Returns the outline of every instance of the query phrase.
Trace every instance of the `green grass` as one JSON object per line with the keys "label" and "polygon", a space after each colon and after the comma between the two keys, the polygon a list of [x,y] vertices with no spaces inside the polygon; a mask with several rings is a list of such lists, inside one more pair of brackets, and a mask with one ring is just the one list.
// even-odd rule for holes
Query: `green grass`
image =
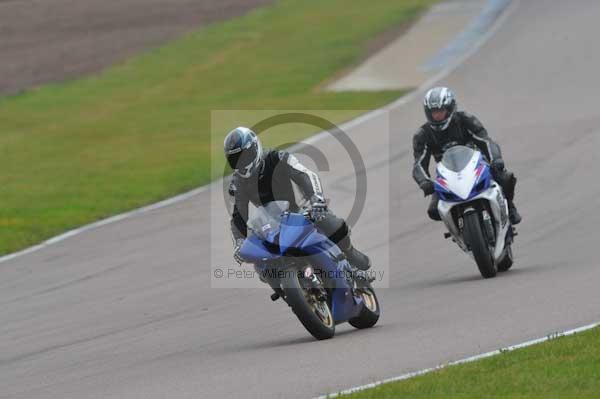
{"label": "green grass", "polygon": [[472,363],[449,367],[432,373],[404,381],[382,385],[376,388],[343,397],[350,399],[364,399],[373,398],[382,399],[395,398],[418,399],[460,399],[471,398],[502,399],[506,398],[533,399],[550,399],[554,398],[573,399],[600,398],[600,328],[572,336],[557,338],[545,343],[510,352],[506,352],[494,357]]}
{"label": "green grass", "polygon": [[[360,110],[378,107],[400,96],[403,91],[389,91],[370,93],[324,93],[316,88],[334,74],[363,58],[368,41],[384,31],[413,19],[435,0],[305,0],[299,1],[283,0],[274,6],[258,9],[243,17],[207,27],[172,43],[129,60],[96,76],[65,83],[48,85],[0,101],[0,254],[15,251],[74,227],[171,196],[206,183],[216,177],[209,166],[213,155],[217,166],[221,160],[221,144],[226,128],[210,137],[210,111],[222,109],[293,109]],[[306,128],[280,136],[272,135],[268,144],[277,144],[279,139],[296,140],[315,132]],[[357,116],[351,112],[334,116],[335,122]],[[248,121],[231,120],[230,128]]]}

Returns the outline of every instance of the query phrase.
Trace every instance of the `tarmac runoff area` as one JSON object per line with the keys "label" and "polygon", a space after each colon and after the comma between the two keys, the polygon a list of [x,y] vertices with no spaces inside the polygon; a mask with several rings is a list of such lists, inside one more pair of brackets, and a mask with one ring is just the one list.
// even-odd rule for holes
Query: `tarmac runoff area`
{"label": "tarmac runoff area", "polygon": [[436,75],[448,65],[456,61],[473,47],[477,41],[487,30],[510,1],[500,0],[451,0],[435,5],[406,32],[391,43],[370,57],[349,73],[326,87],[331,91],[370,91],[413,88],[418,87]]}

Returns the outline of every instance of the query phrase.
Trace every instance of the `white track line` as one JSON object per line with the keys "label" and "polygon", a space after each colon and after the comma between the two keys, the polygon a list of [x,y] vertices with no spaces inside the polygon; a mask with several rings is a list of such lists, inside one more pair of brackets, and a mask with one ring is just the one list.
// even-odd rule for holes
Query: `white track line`
{"label": "white track line", "polygon": [[325,399],[338,397],[365,390],[384,384],[394,382],[410,379],[419,376],[443,369],[447,367],[466,363],[470,363],[479,360],[495,356],[504,353],[531,346],[561,337],[568,336],[583,332],[600,326],[600,322],[592,324],[559,333],[554,333],[547,336],[497,350],[477,355],[430,368],[425,369],[386,379],[344,390],[337,393],[321,396],[315,399]]}
{"label": "white track line", "polygon": [[[379,116],[383,115],[392,110],[403,106],[416,98],[437,82],[446,77],[475,53],[499,28],[516,7],[520,0],[513,0],[504,12],[486,34],[474,45],[472,49],[420,86],[416,90],[381,108],[374,110],[345,123],[339,127],[344,131],[349,130]],[[222,183],[222,178],[206,185],[174,197],[124,213],[120,214],[74,229],[45,241],[39,244],[17,252],[0,257],[0,264],[37,251],[49,246],[97,228],[120,221],[187,200],[207,190],[211,185]],[[329,136],[329,132],[324,131],[304,140],[291,148],[296,148],[303,144],[313,144]]]}

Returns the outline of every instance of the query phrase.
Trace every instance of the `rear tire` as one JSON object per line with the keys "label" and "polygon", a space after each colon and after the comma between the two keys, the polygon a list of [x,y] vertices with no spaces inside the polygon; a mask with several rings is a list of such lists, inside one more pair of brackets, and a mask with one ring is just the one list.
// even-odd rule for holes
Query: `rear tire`
{"label": "rear tire", "polygon": [[508,245],[504,256],[500,262],[498,264],[498,270],[499,272],[503,272],[507,271],[512,267],[513,263],[513,256],[512,249],[511,245]]}
{"label": "rear tire", "polygon": [[349,320],[349,324],[358,329],[372,328],[376,324],[380,316],[380,306],[374,290],[369,283],[368,287],[360,288],[364,303],[362,310],[358,316]]}
{"label": "rear tire", "polygon": [[[299,273],[295,271],[290,271],[286,273],[286,277],[282,282],[286,301],[308,332],[318,340],[322,340],[332,338],[335,333],[335,322],[328,303],[325,300],[314,304],[309,301],[310,294],[304,289],[299,280]],[[318,317],[316,306],[323,311],[324,316]]]}
{"label": "rear tire", "polygon": [[464,226],[464,234],[466,242],[470,247],[480,272],[484,278],[491,278],[496,276],[497,270],[487,241],[482,228],[478,212],[471,212],[463,216]]}

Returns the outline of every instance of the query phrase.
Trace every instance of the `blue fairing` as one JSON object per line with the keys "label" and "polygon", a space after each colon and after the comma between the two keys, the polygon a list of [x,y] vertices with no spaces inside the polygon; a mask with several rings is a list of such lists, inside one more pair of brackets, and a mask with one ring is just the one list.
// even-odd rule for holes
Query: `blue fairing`
{"label": "blue fairing", "polygon": [[304,239],[302,246],[303,250],[311,255],[312,264],[317,265],[327,274],[334,287],[332,302],[332,312],[334,319],[338,322],[347,320],[358,315],[362,304],[362,298],[350,294],[350,288],[345,277],[346,273],[351,273],[351,267],[342,255],[341,250],[332,241],[315,230]]}
{"label": "blue fairing", "polygon": [[295,248],[304,249],[303,241],[312,233],[316,231],[313,224],[300,214],[290,213],[282,217],[279,243],[282,255],[290,248]]}
{"label": "blue fairing", "polygon": [[250,235],[245,241],[240,250],[240,255],[246,260],[255,264],[259,271],[271,266],[269,262],[285,255],[290,249],[310,256],[311,264],[327,275],[330,287],[333,287],[331,309],[335,321],[339,323],[357,316],[362,308],[362,297],[353,295],[344,272],[350,272],[350,267],[337,246],[325,236],[318,232],[314,225],[301,214],[287,213],[282,216],[280,228],[270,233],[264,242],[255,235]]}
{"label": "blue fairing", "polygon": [[240,250],[240,256],[247,261],[251,263],[260,263],[269,260],[277,258],[281,255],[277,253],[275,254],[270,252],[264,245],[262,240],[255,236],[251,234],[244,242]]}

